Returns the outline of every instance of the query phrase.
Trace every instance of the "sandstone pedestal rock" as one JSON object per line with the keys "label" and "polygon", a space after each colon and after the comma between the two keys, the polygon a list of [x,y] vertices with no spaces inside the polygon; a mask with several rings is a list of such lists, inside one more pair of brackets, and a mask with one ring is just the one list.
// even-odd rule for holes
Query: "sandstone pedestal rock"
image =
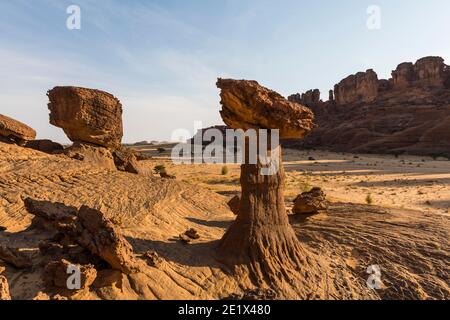
{"label": "sandstone pedestal rock", "polygon": [[[259,286],[263,285],[276,286],[284,281],[289,282],[306,260],[306,255],[289,223],[285,208],[283,191],[284,187],[284,171],[281,160],[281,147],[272,150],[268,148],[267,152],[273,156],[278,155],[279,170],[271,175],[261,175],[261,169],[265,167],[259,160],[257,164],[244,163],[241,167],[241,180],[242,194],[237,219],[227,231],[220,243],[218,251],[219,258],[223,263],[236,271],[245,268],[253,282]],[[289,101],[277,93],[261,86],[256,81],[234,80],[227,80],[219,79],[217,85],[221,90],[222,118],[227,125],[234,129],[280,129],[280,138],[303,138],[313,127],[313,116],[311,111],[305,107]],[[249,158],[247,142],[245,154],[245,159]]]}
{"label": "sandstone pedestal rock", "polygon": [[10,140],[24,147],[27,141],[34,140],[36,136],[36,132],[28,126],[18,121],[8,117],[0,114],[0,136]]}
{"label": "sandstone pedestal rock", "polygon": [[50,123],[58,127],[62,128],[70,140],[74,142],[85,142],[110,148],[120,147],[123,134],[122,113],[122,106],[119,100],[112,95],[108,93],[98,90],[75,87],[56,87],[48,92],[49,102],[48,107],[50,111]]}

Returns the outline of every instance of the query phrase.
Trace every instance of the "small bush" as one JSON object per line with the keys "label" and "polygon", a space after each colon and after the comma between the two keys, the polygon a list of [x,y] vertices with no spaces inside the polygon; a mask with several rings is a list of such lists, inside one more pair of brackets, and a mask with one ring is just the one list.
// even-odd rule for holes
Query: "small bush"
{"label": "small bush", "polygon": [[156,174],[167,173],[166,169],[164,165],[158,165],[154,167],[154,171]]}
{"label": "small bush", "polygon": [[227,175],[229,172],[229,170],[227,166],[223,166],[221,170],[221,174],[223,175]]}
{"label": "small bush", "polygon": [[366,202],[369,206],[370,205],[374,202],[373,201],[371,193],[368,193],[366,197]]}
{"label": "small bush", "polygon": [[157,149],[157,152],[161,154],[162,153],[166,152],[166,149],[161,147]]}

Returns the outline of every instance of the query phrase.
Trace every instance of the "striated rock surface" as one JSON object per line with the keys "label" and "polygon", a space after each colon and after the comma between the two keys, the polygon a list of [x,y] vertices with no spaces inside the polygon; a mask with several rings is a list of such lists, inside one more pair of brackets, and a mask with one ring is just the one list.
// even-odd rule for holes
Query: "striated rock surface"
{"label": "striated rock surface", "polygon": [[36,135],[36,131],[28,126],[18,121],[6,116],[0,114],[0,136],[1,136],[13,142],[23,146],[28,141],[35,139]]}
{"label": "striated rock surface", "polygon": [[25,199],[25,206],[29,212],[53,223],[56,230],[63,233],[82,247],[101,258],[110,264],[112,268],[119,270],[125,274],[129,274],[133,272],[137,266],[131,245],[128,242],[118,231],[114,224],[105,217],[100,211],[83,206],[79,209],[66,206],[60,203],[53,203],[46,201],[37,201],[30,198]]}
{"label": "striated rock surface", "polygon": [[450,156],[450,67],[444,64],[444,59],[437,57],[427,57],[419,60],[415,63],[402,63],[392,73],[392,78],[388,80],[380,80],[375,84],[376,76],[363,76],[365,85],[360,85],[361,92],[371,92],[358,98],[354,85],[344,85],[352,90],[343,90],[342,83],[357,83],[355,76],[348,78],[341,83],[335,91],[336,99],[324,102],[306,104],[314,113],[318,125],[305,140],[287,143],[288,147],[321,147],[335,151],[370,153],[384,153]]}
{"label": "striated rock surface", "polygon": [[315,214],[328,208],[328,202],[325,193],[319,188],[313,188],[311,191],[300,194],[294,201],[293,214]]}
{"label": "striated rock surface", "polygon": [[122,106],[119,100],[109,93],[98,90],[75,87],[56,87],[48,92],[49,102],[48,107],[50,111],[50,123],[58,127],[62,128],[70,140],[74,142],[85,142],[110,148],[115,148],[120,146],[123,134],[122,113]]}
{"label": "striated rock surface", "polygon": [[108,170],[115,171],[116,167],[113,155],[111,151],[107,148],[101,147],[86,143],[75,142],[71,147],[66,148],[63,152],[65,155],[73,159],[85,162],[90,164],[96,167],[104,168]]}
{"label": "striated rock surface", "polygon": [[221,102],[223,107],[221,113],[224,122],[230,127],[234,129],[279,129],[281,138],[296,138],[305,136],[313,128],[313,113],[307,108],[287,100],[279,94],[260,85],[255,81],[224,79],[219,79],[217,85],[221,90]]}

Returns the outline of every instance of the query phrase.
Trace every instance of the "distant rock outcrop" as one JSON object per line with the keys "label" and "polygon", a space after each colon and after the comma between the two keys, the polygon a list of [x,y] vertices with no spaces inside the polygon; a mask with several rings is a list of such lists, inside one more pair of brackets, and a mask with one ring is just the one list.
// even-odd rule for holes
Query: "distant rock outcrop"
{"label": "distant rock outcrop", "polygon": [[335,85],[334,92],[335,97],[334,99],[338,105],[342,105],[352,103],[362,102],[366,103],[374,101],[376,99],[378,92],[378,76],[371,68],[365,72],[360,72],[354,75],[351,75],[340,82],[339,84]]}
{"label": "distant rock outcrop", "polygon": [[26,141],[34,140],[36,136],[36,131],[28,126],[18,121],[6,116],[0,114],[0,137],[2,137],[8,141],[10,141],[22,146],[28,142]]}
{"label": "distant rock outcrop", "polygon": [[325,102],[317,101],[296,100],[297,95],[291,96],[289,100],[307,105],[315,114],[317,126],[306,139],[288,142],[288,146],[293,147],[325,148],[335,151],[370,153],[405,153],[423,155],[450,155],[450,67],[445,64],[443,59],[439,57],[425,57],[414,63],[401,63],[392,73],[392,78],[388,80],[383,79],[379,80],[375,72],[371,70],[348,77],[335,86],[334,99]]}

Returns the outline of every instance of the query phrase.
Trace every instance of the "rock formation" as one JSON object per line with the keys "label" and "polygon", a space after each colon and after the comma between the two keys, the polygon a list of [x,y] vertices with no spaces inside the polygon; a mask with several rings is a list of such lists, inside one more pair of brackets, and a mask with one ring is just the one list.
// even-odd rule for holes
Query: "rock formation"
{"label": "rock formation", "polygon": [[28,255],[21,251],[20,249],[8,247],[0,245],[0,260],[2,260],[16,268],[21,269],[28,268],[32,266],[32,264],[31,260]]}
{"label": "rock formation", "polygon": [[123,134],[122,113],[122,106],[119,100],[110,94],[99,90],[75,87],[56,87],[47,93],[50,101],[48,105],[50,112],[50,123],[63,129],[70,140],[74,142],[73,146],[64,150],[65,154],[72,158],[111,170],[116,170],[139,174],[151,175],[151,173],[138,164],[135,153],[122,147],[121,142]]}
{"label": "rock formation", "polygon": [[90,144],[89,143],[75,142],[73,145],[65,149],[63,152],[65,155],[73,159],[89,163],[96,167],[101,167],[110,170],[116,170],[116,166],[112,152],[107,148]]}
{"label": "rock formation", "polygon": [[11,296],[9,290],[9,285],[7,279],[3,276],[0,275],[0,301],[5,300],[11,300]]}
{"label": "rock formation", "polygon": [[56,87],[47,93],[50,101],[48,105],[50,112],[50,123],[58,127],[62,128],[70,140],[74,142],[85,142],[109,148],[113,148],[120,147],[123,134],[122,115],[122,106],[119,100],[112,95],[103,91],[76,87]]}
{"label": "rock formation", "polygon": [[0,114],[0,137],[4,137],[8,142],[8,140],[22,146],[26,144],[28,140],[29,141],[35,139],[36,135],[35,130],[24,124],[18,121],[8,117]]}
{"label": "rock formation", "polygon": [[234,214],[238,215],[239,211],[240,203],[240,196],[236,195],[227,203],[230,209]]}
{"label": "rock formation", "polygon": [[44,140],[36,140],[28,141],[25,145],[25,147],[29,148],[43,152],[50,154],[62,152],[65,148],[60,144],[47,139],[42,139]]}
{"label": "rock formation", "polygon": [[120,271],[126,274],[129,274],[136,270],[137,264],[131,246],[128,242],[118,231],[112,222],[107,219],[100,211],[83,206],[78,209],[74,207],[69,207],[59,203],[53,203],[46,201],[38,201],[28,198],[25,201],[26,210],[31,213],[47,221],[51,222],[56,230],[64,234],[72,240],[93,254],[100,257],[108,263],[111,267]]}
{"label": "rock formation", "polygon": [[114,159],[114,163],[116,167],[119,171],[122,171],[137,174],[147,175],[151,175],[150,171],[146,169],[138,163],[138,155],[141,159],[145,159],[142,155],[140,156],[133,150],[122,147],[114,150],[112,154]]}
{"label": "rock formation", "polygon": [[[269,140],[267,150],[259,150],[275,158],[271,160],[278,163],[277,170],[268,175],[262,175],[261,170],[268,167],[258,159],[257,164],[249,164],[249,141],[247,138],[245,152],[245,162],[241,167],[241,180],[242,194],[240,204],[239,213],[236,220],[223,237],[219,247],[219,259],[233,269],[246,268],[254,282],[259,285],[277,286],[280,282],[289,280],[301,266],[305,258],[303,250],[289,223],[284,204],[284,171],[281,160],[281,148],[278,144],[273,150]],[[280,137],[303,137],[313,128],[313,116],[309,109],[288,101],[275,92],[261,86],[255,81],[218,79],[217,85],[221,90],[221,103],[223,108],[221,114],[225,123],[233,129],[280,129]]]}
{"label": "rock formation", "polygon": [[245,130],[252,129],[276,129],[280,130],[280,137],[285,138],[296,138],[304,136],[312,129],[312,114],[307,108],[300,106],[288,101],[279,94],[261,86],[255,81],[247,81],[238,83],[234,80],[220,79],[218,84],[222,90],[222,103],[223,107],[221,115],[225,123],[231,128],[235,129],[237,128]]}
{"label": "rock formation", "polygon": [[289,96],[287,100],[298,103],[303,105],[316,104],[320,102],[320,93],[319,89],[313,89],[315,90],[310,90],[305,93],[301,94],[297,94]]}
{"label": "rock formation", "polygon": [[378,89],[378,76],[371,68],[365,72],[360,72],[354,75],[351,75],[343,80],[335,86],[334,90],[335,100],[338,105],[342,105],[351,103],[362,102],[366,103],[373,101],[377,97]]}
{"label": "rock formation", "polygon": [[319,188],[313,188],[311,191],[300,194],[294,201],[293,214],[315,214],[328,208],[328,202],[325,193]]}
{"label": "rock formation", "polygon": [[305,140],[287,143],[291,147],[321,147],[336,151],[371,153],[392,153],[397,154],[404,153],[422,155],[435,155],[450,156],[450,67],[444,64],[444,60],[439,57],[427,57],[419,60],[415,63],[401,63],[392,73],[392,78],[388,80],[383,79],[377,80],[376,74],[372,70],[346,78],[335,87],[335,99],[330,101],[315,103],[305,103],[314,113],[318,125]]}
{"label": "rock formation", "polygon": [[62,259],[57,261],[53,261],[47,264],[44,270],[43,277],[44,282],[48,288],[55,288],[70,289],[67,285],[68,279],[70,275],[68,271],[72,265],[80,270],[80,288],[77,290],[84,290],[89,288],[95,281],[97,276],[97,272],[93,265],[81,265],[72,263],[64,259]]}

